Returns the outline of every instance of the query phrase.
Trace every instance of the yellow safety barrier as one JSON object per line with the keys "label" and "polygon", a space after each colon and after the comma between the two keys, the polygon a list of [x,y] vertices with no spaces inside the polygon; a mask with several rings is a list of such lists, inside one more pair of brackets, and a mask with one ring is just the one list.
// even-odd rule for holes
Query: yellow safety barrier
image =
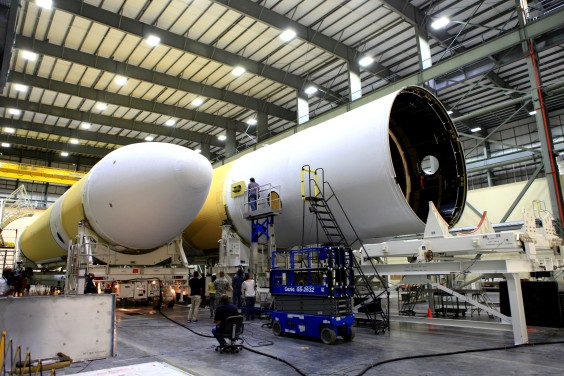
{"label": "yellow safety barrier", "polygon": [[1,336],[0,343],[0,370],[3,370],[4,368],[4,363],[5,345],[6,331],[3,331]]}
{"label": "yellow safety barrier", "polygon": [[22,180],[43,182],[57,184],[68,185],[72,185],[77,182],[87,174],[84,172],[76,171],[33,165],[9,162],[0,162],[0,178],[9,178]]}

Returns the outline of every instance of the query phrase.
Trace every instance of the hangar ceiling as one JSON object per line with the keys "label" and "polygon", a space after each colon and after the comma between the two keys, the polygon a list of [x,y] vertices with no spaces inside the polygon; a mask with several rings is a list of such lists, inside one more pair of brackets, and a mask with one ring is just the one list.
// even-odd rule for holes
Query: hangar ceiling
{"label": "hangar ceiling", "polygon": [[[360,84],[362,99],[376,98],[407,83],[430,86],[457,121],[457,128],[463,135],[480,126],[482,136],[511,116],[514,121],[528,117],[533,105],[525,100],[532,88],[521,40],[533,38],[548,111],[564,108],[564,69],[564,1],[530,1],[526,26],[521,26],[515,1],[433,0],[323,0],[83,0],[22,0],[7,84],[0,98],[1,141],[3,155],[35,156],[46,161],[80,160],[88,166],[119,146],[149,140],[178,144],[201,152],[214,162],[224,159],[269,138],[358,97]],[[431,24],[446,15],[451,21],[443,29],[434,29]],[[306,113],[298,107],[298,97],[309,104]],[[296,34],[288,40],[281,39],[288,28]],[[350,78],[358,74],[359,82]],[[318,91],[308,92],[312,85]]]}

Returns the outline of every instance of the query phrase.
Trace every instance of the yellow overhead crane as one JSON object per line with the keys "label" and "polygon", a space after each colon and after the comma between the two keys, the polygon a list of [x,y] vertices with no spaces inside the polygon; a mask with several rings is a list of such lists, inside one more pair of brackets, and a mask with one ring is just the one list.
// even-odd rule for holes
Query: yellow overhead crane
{"label": "yellow overhead crane", "polygon": [[6,178],[23,180],[66,185],[72,185],[77,182],[86,175],[86,172],[74,171],[70,170],[46,167],[42,166],[0,161],[0,178]]}

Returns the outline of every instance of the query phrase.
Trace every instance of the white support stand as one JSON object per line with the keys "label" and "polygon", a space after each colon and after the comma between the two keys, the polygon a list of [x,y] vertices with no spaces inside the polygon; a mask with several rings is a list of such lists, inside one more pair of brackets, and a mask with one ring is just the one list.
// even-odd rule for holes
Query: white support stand
{"label": "white support stand", "polygon": [[514,336],[514,344],[517,345],[528,343],[528,335],[524,310],[520,278],[518,273],[506,273],[505,275],[507,282],[511,313],[511,318]]}

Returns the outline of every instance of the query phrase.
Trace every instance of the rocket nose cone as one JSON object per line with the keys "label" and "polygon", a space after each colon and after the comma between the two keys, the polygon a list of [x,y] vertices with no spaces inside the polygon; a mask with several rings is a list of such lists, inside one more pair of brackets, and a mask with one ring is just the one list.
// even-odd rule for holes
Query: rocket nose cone
{"label": "rocket nose cone", "polygon": [[86,217],[97,234],[110,243],[133,249],[151,249],[164,244],[180,234],[193,220],[201,208],[207,196],[212,177],[211,164],[206,158],[191,150],[177,145],[162,143],[141,143],[120,148],[109,154],[93,168],[89,175],[83,193],[83,200]]}

